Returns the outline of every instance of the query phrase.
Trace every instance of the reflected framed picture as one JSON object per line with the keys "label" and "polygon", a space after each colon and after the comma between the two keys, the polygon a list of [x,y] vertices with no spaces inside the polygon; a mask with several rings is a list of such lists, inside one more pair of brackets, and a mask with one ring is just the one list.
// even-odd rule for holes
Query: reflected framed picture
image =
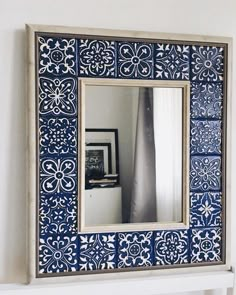
{"label": "reflected framed picture", "polygon": [[[108,160],[108,173],[105,168],[105,173],[114,174],[118,174],[119,177],[119,157],[118,136],[118,129],[94,129],[86,128],[85,131],[85,136],[86,150],[87,152],[88,148],[91,150],[96,150],[99,148],[104,151],[103,152],[106,156],[106,152],[107,150]],[[110,148],[110,161],[109,158],[109,146]],[[101,157],[101,153],[100,151],[100,155]]]}
{"label": "reflected framed picture", "polygon": [[104,176],[104,174],[111,174],[112,172],[111,150],[111,143],[88,143],[87,145],[86,143],[85,154],[85,173],[87,177],[95,177]]}

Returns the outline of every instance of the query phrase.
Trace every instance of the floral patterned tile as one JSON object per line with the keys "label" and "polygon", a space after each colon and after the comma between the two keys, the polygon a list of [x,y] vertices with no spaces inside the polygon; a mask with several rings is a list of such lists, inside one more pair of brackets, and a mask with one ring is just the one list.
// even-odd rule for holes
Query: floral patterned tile
{"label": "floral patterned tile", "polygon": [[189,80],[189,63],[190,51],[190,47],[186,45],[181,45],[161,44],[155,44],[155,79],[178,80]]}
{"label": "floral patterned tile", "polygon": [[146,266],[150,266],[153,264],[152,259],[152,232],[131,232],[129,233],[118,233],[118,268],[135,267]]}
{"label": "floral patterned tile", "polygon": [[62,115],[70,115],[68,116],[76,115],[76,101],[77,93],[76,95],[77,88],[77,84],[76,79],[72,78],[59,78],[53,79],[45,77],[39,77],[39,115],[51,115],[55,116]]}
{"label": "floral patterned tile", "polygon": [[77,254],[78,250],[77,241],[77,236],[67,235],[49,235],[40,238],[39,247],[39,273],[50,273],[69,272],[73,272],[78,270],[78,265]]}
{"label": "floral patterned tile", "polygon": [[190,148],[191,154],[221,154],[222,150],[222,122],[220,121],[201,121],[191,120],[191,129],[190,144]]}
{"label": "floral patterned tile", "polygon": [[190,190],[193,191],[197,192],[212,191],[220,191],[221,189],[221,157],[215,156],[209,156],[205,157],[199,156],[192,156],[191,158],[190,175]]}
{"label": "floral patterned tile", "polygon": [[130,78],[145,79],[153,78],[153,44],[146,43],[128,42],[119,42],[118,45],[118,77],[123,78]]}
{"label": "floral patterned tile", "polygon": [[222,193],[218,192],[206,192],[204,193],[191,193],[190,196],[190,227],[217,227],[221,226],[222,222]]}
{"label": "floral patterned tile", "polygon": [[190,247],[191,255],[190,253],[191,259],[191,263],[214,262],[218,262],[222,260],[221,255],[222,257],[222,233],[220,228],[213,228],[211,229],[193,229],[191,232],[191,239],[192,241]]}
{"label": "floral patterned tile", "polygon": [[190,110],[191,118],[195,118],[212,119],[222,119],[223,103],[223,83],[219,83],[191,82],[191,97],[190,104],[191,112]]}
{"label": "floral patterned tile", "polygon": [[109,77],[111,78],[116,76],[116,41],[96,40],[81,39],[79,42],[79,76],[92,77]]}
{"label": "floral patterned tile", "polygon": [[202,46],[192,46],[191,51],[191,80],[194,81],[218,82],[223,80],[224,64],[224,50],[222,47]]}
{"label": "floral patterned tile", "polygon": [[56,158],[45,158],[41,160],[40,171],[40,179],[41,189],[43,194],[62,193],[72,193],[77,190],[77,181],[76,158],[68,158],[64,159]]}
{"label": "floral patterned tile", "polygon": [[179,264],[188,263],[188,234],[187,230],[180,230],[176,231],[159,231],[154,233],[154,242],[155,260],[155,264],[158,265],[166,265]]}
{"label": "floral patterned tile", "polygon": [[77,151],[77,127],[76,129],[77,120],[74,118],[40,118],[39,138],[40,152],[40,156],[49,155],[61,155],[61,156],[65,155],[68,157],[69,154],[75,155]]}
{"label": "floral patterned tile", "polygon": [[41,236],[49,234],[66,234],[70,233],[77,234],[77,196],[74,194],[61,193],[46,195],[42,193],[40,195],[39,216],[40,234]]}
{"label": "floral patterned tile", "polygon": [[80,247],[79,268],[80,272],[81,271],[109,269],[114,269],[116,266],[116,234],[112,233],[100,233],[98,234],[79,234]]}
{"label": "floral patterned tile", "polygon": [[42,37],[38,37],[39,55],[39,74],[60,76],[63,75],[76,75],[76,40],[74,39],[59,38],[49,37],[44,37],[40,36]]}

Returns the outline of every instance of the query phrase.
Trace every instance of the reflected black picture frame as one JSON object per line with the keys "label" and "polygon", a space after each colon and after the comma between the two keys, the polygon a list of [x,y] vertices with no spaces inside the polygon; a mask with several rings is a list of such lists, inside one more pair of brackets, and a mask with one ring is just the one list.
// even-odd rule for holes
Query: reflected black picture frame
{"label": "reflected black picture frame", "polygon": [[[109,128],[86,128],[85,131],[85,138],[86,144],[87,145],[91,145],[105,143],[110,143],[111,145],[111,170],[112,174],[118,174],[118,184],[120,183],[119,166],[119,148],[118,129],[116,128],[111,129]],[[96,134],[97,132],[97,136],[91,137],[92,133]],[[89,140],[86,139],[89,136]]]}
{"label": "reflected black picture frame", "polygon": [[[95,150],[99,148],[100,147],[107,147],[108,151],[108,169],[107,174],[111,174],[112,172],[112,162],[111,147],[111,143],[102,142],[100,143],[90,143],[86,144],[86,147],[94,147]],[[105,165],[104,166],[105,168]]]}

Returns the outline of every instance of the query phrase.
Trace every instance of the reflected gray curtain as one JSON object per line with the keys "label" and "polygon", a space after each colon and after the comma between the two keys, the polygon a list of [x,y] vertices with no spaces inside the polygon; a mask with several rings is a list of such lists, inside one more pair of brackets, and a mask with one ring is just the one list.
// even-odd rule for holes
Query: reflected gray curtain
{"label": "reflected gray curtain", "polygon": [[136,132],[135,152],[134,161],[134,167],[132,188],[130,220],[131,223],[148,222],[156,222],[156,186],[155,163],[154,129],[153,120],[153,88],[139,88],[139,97],[138,112]]}

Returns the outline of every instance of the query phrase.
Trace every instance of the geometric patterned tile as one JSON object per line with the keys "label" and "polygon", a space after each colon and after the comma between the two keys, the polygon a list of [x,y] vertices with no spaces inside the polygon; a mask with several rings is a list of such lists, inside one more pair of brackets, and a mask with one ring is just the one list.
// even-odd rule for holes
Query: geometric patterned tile
{"label": "geometric patterned tile", "polygon": [[96,77],[116,77],[116,44],[114,41],[96,40],[81,39],[79,42],[79,76]]}
{"label": "geometric patterned tile", "polygon": [[39,273],[50,273],[67,272],[78,271],[77,250],[77,236],[65,235],[67,236],[61,235],[47,235],[49,236],[40,237],[39,252]]}
{"label": "geometric patterned tile", "polygon": [[223,80],[224,62],[224,50],[222,47],[202,46],[192,46],[191,51],[191,80],[194,81],[218,82]]}
{"label": "geometric patterned tile", "polygon": [[40,155],[51,154],[57,155],[61,155],[76,154],[76,144],[77,140],[76,123],[76,118],[40,118],[40,125],[39,132],[40,138],[39,142],[40,146]]}
{"label": "geometric patterned tile", "polygon": [[190,110],[191,118],[200,119],[200,118],[205,119],[222,119],[223,103],[223,83],[219,83],[191,82],[191,89]]}
{"label": "geometric patterned tile", "polygon": [[221,121],[199,121],[191,120],[191,138],[190,142],[191,148],[191,154],[211,154],[209,153],[217,154],[221,154],[221,146],[222,136]]}
{"label": "geometric patterned tile", "polygon": [[153,44],[148,43],[126,42],[118,42],[118,77],[129,78],[153,78]]}
{"label": "geometric patterned tile", "polygon": [[219,228],[214,228],[210,229],[193,229],[192,232],[191,241],[192,239],[191,246],[191,263],[211,262],[216,261],[221,261],[221,248],[222,236],[221,229]]}
{"label": "geometric patterned tile", "polygon": [[114,269],[116,265],[115,255],[116,251],[115,244],[116,246],[116,234],[112,233],[106,233],[100,234],[80,234],[79,237],[80,244],[79,269],[81,271],[91,270],[104,269]]}
{"label": "geometric patterned tile", "polygon": [[40,115],[70,115],[76,116],[76,86],[77,84],[75,79],[69,77],[67,78],[62,78],[52,79],[45,77],[39,77],[39,111]]}
{"label": "geometric patterned tile", "polygon": [[207,192],[203,193],[191,193],[190,196],[190,227],[220,227],[222,223],[222,193],[218,192]]}
{"label": "geometric patterned tile", "polygon": [[38,37],[39,47],[39,74],[65,75],[76,75],[76,40],[72,39],[45,37]]}
{"label": "geometric patterned tile", "polygon": [[159,231],[154,233],[154,239],[155,247],[154,245],[155,253],[155,265],[166,265],[179,264],[188,263],[188,248],[189,244],[188,239],[188,234],[187,230],[180,230],[176,231]]}
{"label": "geometric patterned tile", "polygon": [[193,191],[217,191],[221,190],[221,157],[215,156],[201,157],[203,156],[193,156],[192,158],[191,156],[190,175],[190,190]]}
{"label": "geometric patterned tile", "polygon": [[134,267],[147,266],[152,266],[152,232],[131,232],[129,233],[118,233],[118,268]]}
{"label": "geometric patterned tile", "polygon": [[68,158],[64,159],[56,158],[55,159],[51,158],[46,158],[41,160],[40,177],[40,182],[43,195],[44,194],[61,193],[59,192],[68,193],[73,193],[76,189],[76,180],[77,176],[76,167],[76,158]]}
{"label": "geometric patterned tile", "polygon": [[156,44],[155,47],[155,76],[156,79],[177,80],[189,80],[189,64],[190,50],[189,46],[183,45],[160,44]]}
{"label": "geometric patterned tile", "polygon": [[39,213],[40,235],[53,234],[63,234],[72,233],[77,234],[77,199],[76,195],[66,194],[61,193],[59,194],[53,194],[47,195],[41,194],[40,199]]}

